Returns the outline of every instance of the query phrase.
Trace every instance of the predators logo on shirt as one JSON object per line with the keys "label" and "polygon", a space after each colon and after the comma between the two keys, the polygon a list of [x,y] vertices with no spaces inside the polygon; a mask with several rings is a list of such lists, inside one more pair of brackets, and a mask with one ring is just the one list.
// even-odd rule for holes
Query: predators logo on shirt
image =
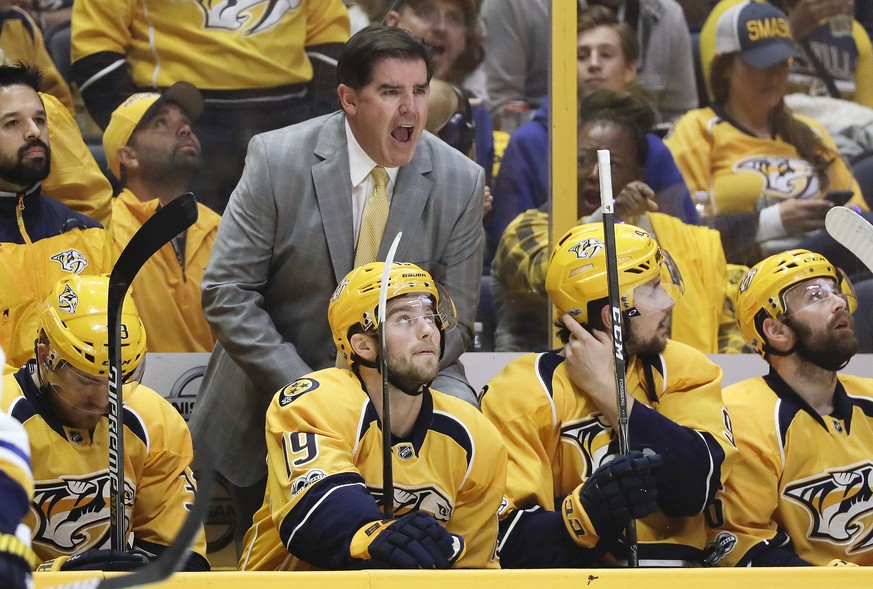
{"label": "predators logo on shirt", "polygon": [[68,249],[50,256],[51,260],[58,263],[64,272],[79,274],[88,266],[88,261],[85,255],[77,249]]}
{"label": "predators logo on shirt", "polygon": [[[450,520],[454,507],[453,502],[448,498],[448,494],[434,485],[418,486],[405,486],[395,485],[393,490],[395,510],[400,515],[413,511],[424,511],[430,513],[439,521],[445,523]],[[381,504],[383,493],[382,488],[368,485],[368,489],[373,496],[377,503]]]}
{"label": "predators logo on shirt", "polygon": [[[33,501],[36,509],[31,508],[31,517],[35,517],[33,524],[35,543],[48,545],[50,550],[64,554],[71,554],[93,548],[108,547],[109,533],[109,479],[107,470],[76,477],[63,478],[56,481],[37,481]],[[127,483],[124,501],[126,513],[132,506],[133,488]]]}
{"label": "predators logo on shirt", "polygon": [[763,196],[773,199],[781,200],[789,198],[809,198],[818,194],[821,189],[818,174],[808,161],[797,158],[756,155],[746,158],[741,158],[733,166],[734,172],[752,172],[761,176],[763,180]]}
{"label": "predators logo on shirt", "polygon": [[246,36],[255,35],[271,28],[281,21],[285,13],[300,8],[301,0],[197,0],[205,15],[205,29],[223,29],[243,32]]}
{"label": "predators logo on shirt", "polygon": [[810,517],[809,538],[820,538],[841,543],[854,542],[847,552],[854,553],[869,550],[873,545],[873,530],[859,521],[873,511],[873,463],[866,461],[844,469],[828,471],[823,474],[801,480],[785,488],[784,495],[805,507]]}
{"label": "predators logo on shirt", "polygon": [[607,457],[612,436],[611,430],[602,415],[598,413],[582,419],[569,421],[561,428],[560,437],[562,443],[568,443],[574,446],[579,452],[585,463],[584,471],[579,475],[583,478],[589,476],[603,461]]}

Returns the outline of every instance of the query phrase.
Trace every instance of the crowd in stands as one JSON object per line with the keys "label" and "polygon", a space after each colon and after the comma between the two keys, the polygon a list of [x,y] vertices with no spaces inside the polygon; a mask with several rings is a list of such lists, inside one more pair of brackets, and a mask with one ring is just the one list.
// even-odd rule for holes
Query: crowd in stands
{"label": "crowd in stands", "polygon": [[[0,348],[5,351],[3,405],[36,439],[33,455],[67,451],[49,443],[55,434],[76,445],[103,437],[101,414],[84,395],[107,381],[101,353],[68,358],[96,344],[56,317],[93,298],[131,238],[157,211],[190,190],[198,200],[198,220],[148,259],[131,287],[131,325],[149,334],[141,352],[211,352],[189,433],[144,386],[135,399],[145,407],[130,430],[135,481],[148,501],[193,492],[192,447],[218,448],[218,470],[231,489],[241,570],[321,568],[602,566],[628,560],[621,532],[629,517],[640,518],[643,559],[651,565],[873,564],[862,550],[817,550],[779,477],[787,471],[797,484],[863,456],[835,442],[840,463],[803,464],[792,432],[851,434],[873,450],[870,384],[836,375],[856,352],[873,353],[873,274],[824,229],[828,210],[842,205],[873,222],[873,4],[864,0],[578,0],[577,34],[577,224],[567,235],[550,235],[550,171],[549,0],[302,0],[298,3],[218,0],[0,0]],[[618,239],[632,265],[621,269],[631,400],[631,451],[609,462],[622,443],[615,408],[601,396],[607,347],[597,244],[602,240],[598,150],[609,150]],[[102,527],[81,551],[33,537],[36,561],[53,570],[109,566],[136,568],[158,555],[170,540],[152,529],[131,499],[133,557],[106,549]],[[390,386],[399,420],[391,429],[399,461],[439,448],[443,469],[409,463],[399,470],[394,502],[408,501],[397,520],[380,520],[386,506],[376,479],[383,400],[372,391]],[[770,365],[769,376],[721,392],[719,371],[704,354],[760,353]],[[478,393],[468,384],[459,356],[467,350],[527,352]],[[372,298],[394,237],[402,231],[396,277],[384,321]],[[60,473],[45,467],[21,484],[0,473],[0,490],[41,494]],[[0,517],[0,571],[12,547],[31,565],[20,529]],[[390,323],[398,348],[392,373],[372,334]],[[759,423],[764,440],[737,425],[775,403],[780,423]],[[168,428],[168,454],[155,458],[147,440],[153,428]],[[736,481],[766,481],[755,497],[740,497]],[[207,568],[201,539],[190,567]],[[594,483],[619,490],[613,506]],[[323,551],[321,528],[340,530]],[[659,540],[677,528],[668,552]]]}

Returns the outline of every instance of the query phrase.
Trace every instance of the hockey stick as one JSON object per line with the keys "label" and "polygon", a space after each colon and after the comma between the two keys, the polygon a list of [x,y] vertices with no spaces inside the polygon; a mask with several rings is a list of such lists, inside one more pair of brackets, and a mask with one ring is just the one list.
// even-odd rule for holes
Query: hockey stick
{"label": "hockey stick", "polygon": [[211,453],[205,449],[198,449],[201,467],[198,471],[197,488],[194,502],[181,528],[173,541],[160,555],[156,560],[129,575],[114,576],[106,579],[96,578],[58,586],[51,589],[127,589],[162,582],[181,568],[202,525],[208,510],[216,476]]}
{"label": "hockey stick", "polygon": [[863,217],[849,208],[841,206],[835,206],[828,211],[825,221],[825,227],[828,233],[839,243],[853,254],[869,269],[873,272],[873,226]]}
{"label": "hockey stick", "polygon": [[394,496],[391,434],[390,403],[387,356],[387,347],[385,321],[387,309],[387,296],[391,269],[397,248],[403,232],[398,232],[390,248],[385,261],[380,287],[378,309],[380,348],[380,368],[382,379],[382,434],[383,456],[383,509],[386,519],[394,519]]}
{"label": "hockey stick", "polygon": [[[629,451],[628,438],[628,422],[625,360],[623,354],[622,318],[619,301],[620,296],[614,223],[614,204],[611,171],[610,151],[606,150],[597,151],[604,236],[607,261],[607,275],[611,325],[614,348],[615,376],[618,416],[618,430],[619,452],[624,455]],[[639,567],[639,561],[636,524],[635,519],[630,519],[626,531],[629,551],[628,561],[629,567]]]}
{"label": "hockey stick", "polygon": [[169,241],[192,225],[197,219],[197,203],[192,193],[185,193],[159,209],[141,226],[121,253],[112,270],[109,281],[107,315],[109,335],[109,457],[110,495],[110,536],[112,548],[123,552],[126,548],[125,536],[126,532],[124,502],[125,485],[124,476],[124,441],[123,437],[121,343],[121,314],[124,297],[133,279],[147,260]]}

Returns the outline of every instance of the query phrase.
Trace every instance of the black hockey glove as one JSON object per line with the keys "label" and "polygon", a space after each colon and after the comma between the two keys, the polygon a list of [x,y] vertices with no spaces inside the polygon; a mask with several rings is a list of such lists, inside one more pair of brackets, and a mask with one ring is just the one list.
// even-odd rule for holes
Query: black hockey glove
{"label": "black hockey glove", "polygon": [[413,511],[395,520],[371,522],[357,531],[352,540],[350,549],[351,557],[362,559],[372,559],[396,568],[405,568],[442,569],[451,567],[463,553],[466,548],[462,536],[449,533],[433,516],[421,511]]}
{"label": "black hockey glove", "polygon": [[596,469],[589,478],[564,500],[562,509],[565,523],[574,540],[583,547],[593,548],[601,538],[609,542],[617,538],[630,520],[643,517],[657,510],[657,471],[663,461],[660,455],[632,451],[627,454],[619,456]]}
{"label": "black hockey glove", "polygon": [[65,571],[97,570],[108,571],[133,571],[140,568],[150,562],[145,555],[138,552],[127,552],[109,549],[92,549],[72,556],[61,565],[60,570]]}

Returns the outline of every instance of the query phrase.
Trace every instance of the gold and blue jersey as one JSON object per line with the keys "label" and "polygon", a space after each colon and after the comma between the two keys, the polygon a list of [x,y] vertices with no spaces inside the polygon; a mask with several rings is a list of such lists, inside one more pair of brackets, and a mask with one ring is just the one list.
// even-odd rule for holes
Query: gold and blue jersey
{"label": "gold and blue jersey", "polygon": [[[385,518],[379,504],[383,496],[381,422],[360,380],[349,370],[329,368],[296,380],[275,394],[267,413],[268,482],[265,499],[245,537],[239,570],[366,569],[368,561],[350,558],[349,542],[361,525]],[[392,441],[392,456],[394,509],[397,516],[416,510],[426,511],[465,540],[466,552],[456,564],[457,568],[496,568],[497,511],[503,496],[506,470],[506,451],[495,428],[471,405],[434,390],[424,392],[423,403],[410,436]]]}
{"label": "gold and blue jersey", "polygon": [[873,380],[847,375],[838,376],[831,415],[821,415],[799,396],[772,368],[768,375],[743,381],[724,389],[724,398],[734,422],[739,455],[732,472],[709,512],[710,532],[709,563],[727,566],[774,566],[786,563],[824,565],[835,559],[873,566],[873,394]]}
{"label": "gold and blue jersey", "polygon": [[[34,486],[33,500],[24,522],[32,531],[32,547],[40,562],[65,555],[79,554],[91,548],[110,548],[109,469],[109,443],[108,418],[101,419],[93,432],[63,426],[46,405],[32,378],[35,364],[32,360],[17,372],[3,377],[2,409],[24,425],[31,443]],[[125,518],[128,524],[128,545],[158,556],[171,543],[181,527],[194,500],[196,485],[190,465],[193,457],[191,437],[183,418],[166,400],[148,387],[134,384],[124,386],[124,426]],[[192,570],[207,570],[205,536],[201,529],[186,567]]]}
{"label": "gold and blue jersey", "polygon": [[[499,556],[503,567],[607,565],[625,557],[621,545],[584,549],[572,542],[559,512],[562,500],[618,450],[616,435],[591,399],[571,383],[562,356],[554,352],[524,355],[510,362],[482,391],[482,410],[503,435],[509,457],[506,498],[501,511]],[[728,415],[721,398],[721,369],[696,350],[679,342],[669,341],[663,354],[632,357],[627,365],[626,390],[635,400],[628,421],[630,449],[651,448],[665,459],[658,476],[659,510],[637,522],[640,563],[649,566],[677,566],[700,563],[707,536],[702,515],[727,475],[735,453]]]}

